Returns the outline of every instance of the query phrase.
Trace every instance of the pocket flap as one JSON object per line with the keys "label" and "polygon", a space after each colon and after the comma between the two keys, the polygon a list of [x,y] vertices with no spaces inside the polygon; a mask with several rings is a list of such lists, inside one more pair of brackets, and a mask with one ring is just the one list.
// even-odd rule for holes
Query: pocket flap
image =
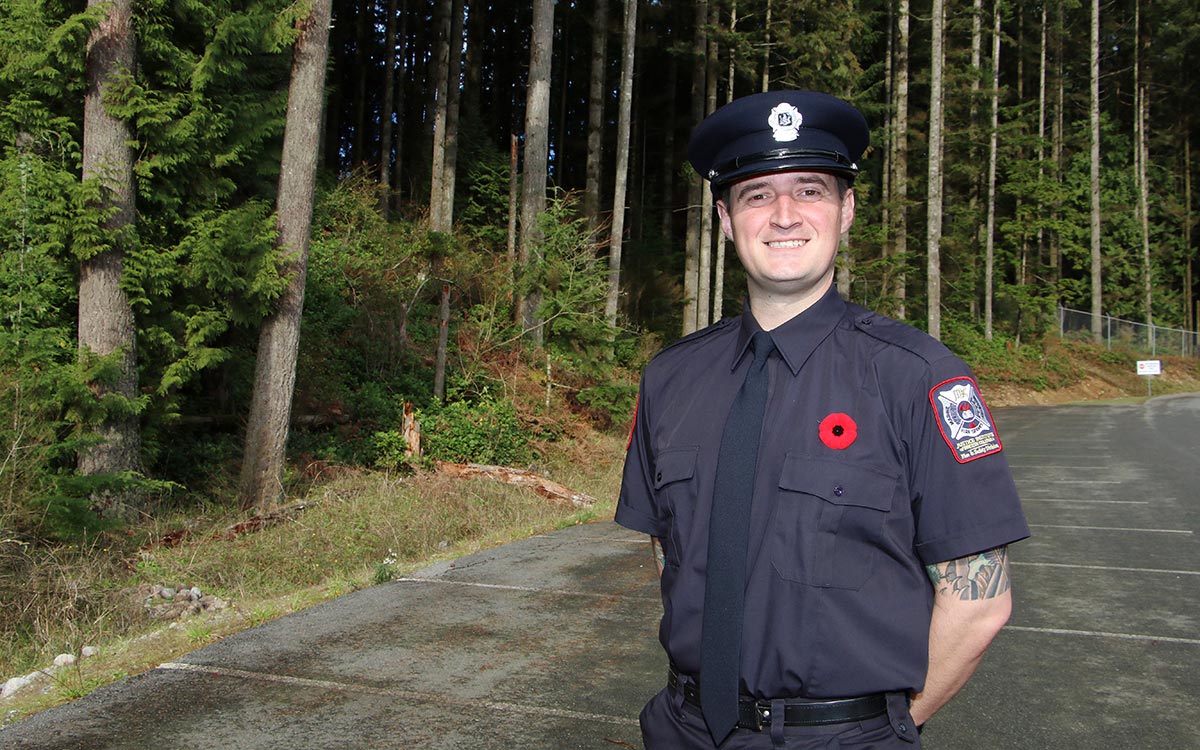
{"label": "pocket flap", "polygon": [[655,465],[654,488],[657,490],[670,483],[689,479],[694,475],[698,450],[697,445],[683,448],[669,449],[656,456]]}
{"label": "pocket flap", "polygon": [[813,495],[835,504],[862,507],[883,511],[890,511],[899,476],[876,468],[856,463],[789,455],[786,459],[780,480],[780,488]]}

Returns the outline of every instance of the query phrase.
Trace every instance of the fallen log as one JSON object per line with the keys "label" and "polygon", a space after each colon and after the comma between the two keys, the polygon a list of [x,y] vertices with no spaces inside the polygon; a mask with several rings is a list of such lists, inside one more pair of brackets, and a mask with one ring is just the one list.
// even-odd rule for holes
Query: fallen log
{"label": "fallen log", "polygon": [[455,478],[483,478],[490,479],[510,485],[528,487],[540,496],[561,504],[577,508],[589,508],[596,502],[594,498],[526,470],[500,466],[475,464],[460,464],[439,461],[435,463],[438,472]]}

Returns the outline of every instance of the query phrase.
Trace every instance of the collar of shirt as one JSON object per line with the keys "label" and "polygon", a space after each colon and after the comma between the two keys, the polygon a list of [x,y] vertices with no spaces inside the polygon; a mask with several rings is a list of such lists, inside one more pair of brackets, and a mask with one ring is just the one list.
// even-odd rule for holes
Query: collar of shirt
{"label": "collar of shirt", "polygon": [[[836,287],[831,285],[827,293],[812,306],[770,332],[774,343],[793,375],[798,374],[801,368],[816,348],[834,329],[845,313],[846,304],[837,291]],[[744,303],[730,370],[735,370],[748,349],[752,336],[762,328],[752,315],[748,298]]]}

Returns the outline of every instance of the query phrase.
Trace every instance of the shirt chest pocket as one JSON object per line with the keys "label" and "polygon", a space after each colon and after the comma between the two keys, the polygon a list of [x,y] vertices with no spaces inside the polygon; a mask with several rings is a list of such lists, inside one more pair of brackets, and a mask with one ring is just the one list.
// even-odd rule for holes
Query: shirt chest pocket
{"label": "shirt chest pocket", "polygon": [[690,446],[664,450],[656,456],[655,465],[654,488],[660,507],[667,515],[668,537],[664,540],[665,550],[665,564],[678,565],[682,539],[693,522],[696,490],[695,473],[699,447]]}
{"label": "shirt chest pocket", "polygon": [[883,554],[886,544],[884,528],[899,482],[899,476],[871,467],[840,461],[789,455],[784,461],[772,521],[772,562],[779,575],[787,580],[813,586],[858,590],[868,580]]}

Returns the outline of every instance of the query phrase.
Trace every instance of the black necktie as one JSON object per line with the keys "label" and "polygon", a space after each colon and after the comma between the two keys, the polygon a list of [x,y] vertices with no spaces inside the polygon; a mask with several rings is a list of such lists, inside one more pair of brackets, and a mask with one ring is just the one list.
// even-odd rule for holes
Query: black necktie
{"label": "black necktie", "polygon": [[702,712],[715,743],[719,745],[737,724],[740,674],[740,652],[750,509],[753,492],[760,435],[768,388],[768,374],[765,364],[775,345],[768,331],[756,332],[751,342],[754,358],[743,385],[735,397],[726,422],[719,451],[709,525],[708,555],[702,629],[700,687]]}

